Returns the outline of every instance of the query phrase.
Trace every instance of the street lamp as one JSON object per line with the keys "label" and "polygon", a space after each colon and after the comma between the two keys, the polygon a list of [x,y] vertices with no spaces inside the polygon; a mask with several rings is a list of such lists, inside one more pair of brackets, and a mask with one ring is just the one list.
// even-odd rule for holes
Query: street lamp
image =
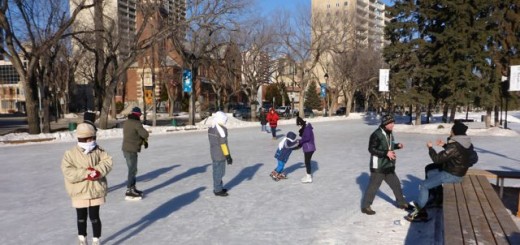
{"label": "street lamp", "polygon": [[[329,97],[328,93],[325,94],[326,98],[325,115],[330,114],[328,113],[329,107],[328,109],[329,105]],[[326,84],[326,90],[328,90],[328,81],[329,77],[328,73],[325,73],[324,77]]]}

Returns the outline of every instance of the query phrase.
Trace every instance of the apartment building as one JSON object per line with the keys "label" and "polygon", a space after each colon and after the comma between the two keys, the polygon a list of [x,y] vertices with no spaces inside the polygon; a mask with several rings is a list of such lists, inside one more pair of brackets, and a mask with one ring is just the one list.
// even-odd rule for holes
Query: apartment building
{"label": "apartment building", "polygon": [[25,96],[23,87],[22,82],[18,73],[10,61],[4,60],[0,60],[0,114],[20,112],[25,112]]}
{"label": "apartment building", "polygon": [[[117,45],[117,50],[118,58],[122,60],[129,55],[138,40],[142,40],[143,36],[137,37],[137,32],[143,21],[142,14],[140,11],[140,4],[145,4],[144,1],[136,0],[104,0],[103,5],[103,14],[105,30],[112,30],[110,37],[113,38],[112,45]],[[150,67],[143,67],[145,63],[149,64],[149,61],[144,62],[142,57],[138,57],[136,61],[125,75],[120,78],[120,86],[118,86],[116,93],[116,101],[138,103],[143,103],[146,92],[144,87],[147,87],[150,79]],[[186,0],[149,0],[146,3],[158,5],[157,11],[154,15],[154,20],[144,28],[161,28],[166,24],[170,24],[185,20],[186,12]],[[80,44],[73,40],[72,45],[75,54],[80,54],[82,58],[75,75],[75,80],[79,88],[88,86],[92,79],[89,75],[93,74],[94,66],[94,58],[92,53],[85,50]],[[95,14],[93,7],[85,11],[82,11],[73,27],[77,31],[93,31]],[[177,57],[171,57],[164,60],[156,59],[164,64],[179,65],[176,61]],[[70,0],[71,9],[74,9],[76,4],[80,0]],[[84,35],[84,40],[93,39],[93,34]],[[93,105],[84,105],[87,109],[92,110]],[[161,25],[157,24],[159,18],[165,22]],[[152,33],[154,30],[144,30],[148,33]],[[140,67],[142,72],[138,75],[138,71]],[[146,68],[149,71],[143,72]],[[149,53],[146,57],[150,57]],[[77,91],[85,91],[81,89]]]}

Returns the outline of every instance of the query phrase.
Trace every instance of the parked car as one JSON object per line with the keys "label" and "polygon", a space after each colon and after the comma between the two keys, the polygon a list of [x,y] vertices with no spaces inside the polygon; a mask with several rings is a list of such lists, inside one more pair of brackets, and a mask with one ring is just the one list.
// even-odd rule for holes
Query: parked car
{"label": "parked car", "polygon": [[290,106],[281,106],[277,108],[276,111],[279,115],[285,115],[286,111],[289,111],[290,113],[291,109]]}
{"label": "parked car", "polygon": [[336,111],[336,115],[345,115],[346,113],[346,107],[339,107]]}
{"label": "parked car", "polygon": [[[314,113],[312,109],[308,108],[304,108],[304,117],[314,117]],[[300,114],[298,110],[299,109],[295,109],[294,111],[294,115],[296,116],[300,116]]]}
{"label": "parked car", "polygon": [[238,118],[250,118],[251,116],[251,108],[249,107],[242,107],[233,110],[233,117]]}

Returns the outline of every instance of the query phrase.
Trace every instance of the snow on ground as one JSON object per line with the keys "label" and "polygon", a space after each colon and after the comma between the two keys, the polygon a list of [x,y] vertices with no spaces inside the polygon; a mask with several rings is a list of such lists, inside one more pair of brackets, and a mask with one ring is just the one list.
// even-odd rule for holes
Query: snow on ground
{"label": "snow on ground", "polygon": [[[125,201],[126,164],[121,152],[121,129],[99,130],[97,142],[113,156],[114,168],[108,176],[110,190],[106,204],[101,207],[103,230],[102,241],[107,244],[347,244],[435,244],[439,236],[439,210],[431,210],[433,220],[427,223],[409,223],[403,219],[406,212],[396,208],[393,194],[386,184],[382,185],[372,206],[377,214],[369,217],[360,212],[361,197],[369,179],[367,146],[369,134],[380,124],[377,115],[352,114],[348,117],[308,118],[315,128],[317,150],[312,159],[314,183],[304,185],[298,180],[305,174],[302,151],[294,152],[286,166],[288,180],[273,182],[268,175],[276,165],[273,157],[278,141],[272,140],[270,134],[262,133],[258,122],[244,122],[233,118],[229,118],[230,148],[234,161],[233,165],[227,166],[224,182],[230,193],[229,198],[215,197],[212,192],[211,165],[206,129],[211,119],[191,127],[151,127],[150,147],[139,154],[138,187],[146,193],[145,200],[134,202]],[[75,212],[65,191],[60,166],[63,153],[75,144],[74,132],[59,132],[47,137],[57,137],[55,141],[12,145],[0,144],[1,167],[0,206],[0,244],[76,244]],[[397,140],[406,146],[398,151],[397,170],[407,201],[417,200],[418,186],[424,175],[424,166],[430,162],[425,144],[438,138],[446,139],[450,126],[439,124],[412,126],[401,124],[407,119],[399,117],[394,132]],[[508,118],[510,130],[497,127],[485,129],[481,122],[468,123],[470,135],[479,154],[478,168],[520,170],[518,113],[512,112]],[[278,136],[298,130],[293,119],[279,121]],[[0,140],[31,138],[25,134],[0,136]],[[518,182],[506,180],[506,186],[520,186]],[[480,119],[480,114],[472,114],[472,118]],[[520,219],[512,216],[518,225]],[[89,222],[88,234],[92,234]]]}

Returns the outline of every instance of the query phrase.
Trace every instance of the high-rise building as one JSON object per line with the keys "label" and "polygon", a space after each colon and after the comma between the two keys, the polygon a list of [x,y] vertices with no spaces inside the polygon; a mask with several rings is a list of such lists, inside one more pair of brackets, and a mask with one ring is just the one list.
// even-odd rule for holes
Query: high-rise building
{"label": "high-rise building", "polygon": [[374,48],[381,48],[385,45],[384,34],[384,28],[388,19],[385,15],[385,4],[378,0],[312,0],[312,9],[313,15],[318,12],[322,13],[322,18],[328,18],[332,16],[340,17],[335,19],[331,18],[329,19],[336,20],[342,18],[348,20],[345,22],[353,27],[347,29],[356,40],[364,44]]}
{"label": "high-rise building", "polygon": [[10,61],[4,60],[0,60],[0,114],[7,113],[21,112],[25,112],[24,106],[25,104],[25,97],[21,79],[17,71],[14,67]]}
{"label": "high-rise building", "polygon": [[[110,35],[105,35],[112,39],[103,41],[107,42],[113,42],[110,44],[117,47],[117,53],[118,59],[123,60],[128,57],[133,48],[141,37],[137,37],[138,26],[141,26],[142,19],[140,11],[140,4],[155,4],[158,6],[157,10],[163,18],[166,16],[166,22],[171,24],[185,21],[186,11],[186,0],[150,0],[146,1],[136,0],[103,0],[103,11],[104,25],[105,31],[111,30]],[[94,74],[94,53],[85,50],[81,44],[73,39],[72,46],[75,54],[82,57],[75,75],[75,80],[79,87],[88,85],[92,79],[91,75]],[[74,31],[81,31],[89,34],[80,37],[84,42],[89,43],[92,47],[95,46],[94,33],[95,28],[94,21],[96,17],[95,8],[90,8],[79,13],[73,27]],[[141,94],[140,91],[125,91],[131,95],[129,99],[137,100],[136,95]],[[139,82],[126,79],[132,79],[125,75],[120,78],[125,83],[136,84]],[[80,0],[70,0],[70,5],[71,11],[76,7]],[[147,25],[146,28],[160,28],[165,26],[151,25]],[[118,89],[118,94],[123,93],[124,89]],[[94,0],[88,0],[86,4],[91,4]],[[135,86],[130,86],[131,89],[140,89]],[[139,66],[139,62],[135,62],[134,66]],[[85,108],[90,110],[95,108]]]}

